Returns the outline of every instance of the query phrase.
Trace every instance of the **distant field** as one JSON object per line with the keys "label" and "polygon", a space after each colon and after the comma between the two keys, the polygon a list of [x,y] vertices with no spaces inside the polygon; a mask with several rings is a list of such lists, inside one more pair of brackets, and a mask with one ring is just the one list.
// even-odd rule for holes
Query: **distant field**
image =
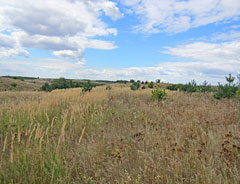
{"label": "distant field", "polygon": [[[6,184],[13,183],[64,183],[102,183],[147,183],[169,183],[174,184],[178,183],[205,184],[240,183],[240,103],[236,100],[215,100],[210,93],[200,93],[190,94],[174,91],[167,91],[168,97],[165,101],[157,102],[151,100],[151,89],[131,91],[128,85],[115,84],[110,91],[105,90],[105,86],[96,87],[89,93],[82,95],[80,89],[55,90],[49,93],[45,92],[12,91],[0,92],[0,183]],[[41,86],[30,82],[28,86]],[[24,81],[17,81],[20,86]]]}

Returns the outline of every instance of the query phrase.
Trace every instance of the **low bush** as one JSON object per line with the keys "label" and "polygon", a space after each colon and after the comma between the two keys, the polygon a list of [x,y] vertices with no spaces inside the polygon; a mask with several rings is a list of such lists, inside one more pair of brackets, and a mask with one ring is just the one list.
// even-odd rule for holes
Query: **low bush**
{"label": "low bush", "polygon": [[154,84],[155,83],[151,82],[149,83],[148,84],[149,89],[150,88],[154,88]]}
{"label": "low bush", "polygon": [[162,101],[160,100],[165,100],[167,97],[167,93],[164,91],[166,90],[156,89],[152,91],[152,99],[155,100]]}
{"label": "low bush", "polygon": [[225,98],[229,98],[227,99],[233,98],[239,93],[238,91],[238,87],[236,86],[224,85],[219,84],[217,91],[215,92],[213,96],[214,96],[214,98],[218,99]]}
{"label": "low bush", "polygon": [[131,90],[135,90],[134,91],[139,89],[140,87],[140,83],[136,82],[133,82],[130,87]]}
{"label": "low bush", "polygon": [[174,84],[167,86],[166,89],[174,91],[176,91],[182,87],[184,85],[182,84]]}
{"label": "low bush", "polygon": [[184,91],[189,93],[193,93],[198,91],[197,82],[196,84],[195,80],[193,80],[187,84],[183,85],[180,87],[180,91]]}
{"label": "low bush", "polygon": [[109,85],[107,85],[105,89],[107,90],[111,90],[113,88]]}
{"label": "low bush", "polygon": [[89,92],[91,92],[92,88],[95,87],[90,81],[87,81],[87,84],[86,82],[82,88],[82,92],[84,93]]}

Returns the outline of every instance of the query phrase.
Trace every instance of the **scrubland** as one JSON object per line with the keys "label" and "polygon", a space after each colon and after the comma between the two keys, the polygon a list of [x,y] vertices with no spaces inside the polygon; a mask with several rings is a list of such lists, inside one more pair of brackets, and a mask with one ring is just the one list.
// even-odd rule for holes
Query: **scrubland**
{"label": "scrubland", "polygon": [[90,93],[81,94],[81,89],[55,90],[49,93],[43,92],[0,92],[0,183],[34,183],[38,184],[45,183],[117,183],[121,184],[130,183],[163,183],[184,183],[203,184],[240,183],[240,100],[232,99],[215,100],[210,93],[202,94],[187,94],[175,91],[167,91],[168,97],[165,101],[152,101],[150,89],[131,91],[128,86],[113,85],[110,91],[105,90],[104,86],[94,88]]}

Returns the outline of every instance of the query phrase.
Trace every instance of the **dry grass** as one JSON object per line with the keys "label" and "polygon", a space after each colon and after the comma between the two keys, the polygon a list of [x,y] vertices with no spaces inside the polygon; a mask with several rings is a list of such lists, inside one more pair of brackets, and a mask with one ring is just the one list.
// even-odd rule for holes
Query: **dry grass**
{"label": "dry grass", "polygon": [[[7,78],[5,77],[0,77],[0,91],[31,91],[35,91],[39,90],[42,85],[47,81],[43,79],[31,79],[22,81],[18,79]],[[12,86],[15,82],[16,86]]]}
{"label": "dry grass", "polygon": [[106,91],[104,86],[95,88],[92,92],[82,96],[79,89],[57,90],[50,93],[36,92],[0,92],[0,183],[165,183],[200,183],[207,184],[236,183],[240,183],[240,101],[232,100],[226,100],[220,101],[214,100],[210,94],[196,94],[190,95],[177,92],[168,92],[168,100],[159,103],[151,101],[151,89],[133,92],[127,87],[117,85],[110,91]]}

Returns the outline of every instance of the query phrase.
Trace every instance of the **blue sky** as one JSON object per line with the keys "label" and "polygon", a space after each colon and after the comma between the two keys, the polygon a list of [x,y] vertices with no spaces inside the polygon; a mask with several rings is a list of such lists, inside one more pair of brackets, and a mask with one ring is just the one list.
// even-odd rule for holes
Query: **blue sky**
{"label": "blue sky", "polygon": [[231,73],[235,75],[240,74],[240,5],[239,0],[157,0],[53,0],[49,1],[35,0],[9,0],[0,2],[0,75],[19,75],[26,76],[79,78],[115,80],[121,79],[152,80],[160,79],[165,82],[178,83],[185,83],[193,79],[200,83],[206,80],[211,83],[225,82],[225,76]]}

